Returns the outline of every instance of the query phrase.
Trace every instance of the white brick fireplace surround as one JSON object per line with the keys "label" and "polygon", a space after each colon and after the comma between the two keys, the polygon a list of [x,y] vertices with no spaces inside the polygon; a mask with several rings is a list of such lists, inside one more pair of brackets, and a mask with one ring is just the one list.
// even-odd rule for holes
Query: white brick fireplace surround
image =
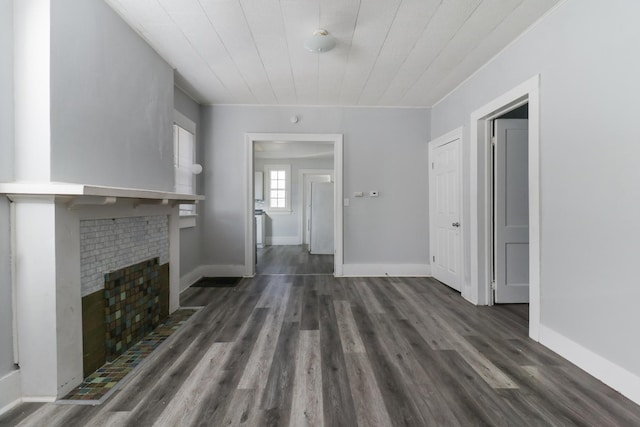
{"label": "white brick fireplace surround", "polygon": [[[108,246],[113,246],[113,230],[122,232],[128,230],[130,241],[121,241],[115,245],[119,253],[129,251],[127,258],[159,256],[164,263],[169,262],[169,308],[171,313],[179,307],[179,203],[196,203],[205,197],[155,191],[60,183],[0,183],[0,194],[5,194],[11,202],[12,244],[15,328],[19,382],[13,375],[13,383],[20,383],[22,401],[53,401],[65,395],[83,380],[82,330],[82,311],[81,296],[98,286],[94,280],[104,272],[90,272],[85,268],[84,291],[81,266],[91,260],[94,265],[106,268],[100,261],[102,245],[97,239],[107,219],[114,224],[103,237],[112,241]],[[94,252],[82,262],[83,248]],[[146,235],[144,239],[130,238],[137,233]],[[85,234],[84,242],[81,246],[81,229]],[[107,263],[119,261],[110,258]]]}

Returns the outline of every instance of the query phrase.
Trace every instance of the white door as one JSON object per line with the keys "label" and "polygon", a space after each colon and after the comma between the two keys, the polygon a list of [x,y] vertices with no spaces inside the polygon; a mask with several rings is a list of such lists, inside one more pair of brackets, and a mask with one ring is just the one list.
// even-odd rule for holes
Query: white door
{"label": "white door", "polygon": [[311,213],[310,254],[334,254],[334,220],[333,216],[334,206],[334,183],[311,182]]}
{"label": "white door", "polygon": [[499,119],[495,121],[494,170],[494,262],[495,286],[494,303],[529,303],[529,229],[528,206],[528,119]]}
{"label": "white door", "polygon": [[459,291],[461,290],[461,276],[460,272],[462,255],[461,236],[461,156],[460,137],[453,139],[438,139],[429,143],[429,153],[430,165],[429,174],[430,204],[429,212],[430,216],[430,239],[431,267],[433,277]]}
{"label": "white door", "polygon": [[311,203],[311,182],[331,182],[332,176],[331,174],[304,174],[303,182],[304,188],[303,227],[303,243],[307,245],[310,243],[309,237],[310,233],[310,223],[311,213],[310,209]]}

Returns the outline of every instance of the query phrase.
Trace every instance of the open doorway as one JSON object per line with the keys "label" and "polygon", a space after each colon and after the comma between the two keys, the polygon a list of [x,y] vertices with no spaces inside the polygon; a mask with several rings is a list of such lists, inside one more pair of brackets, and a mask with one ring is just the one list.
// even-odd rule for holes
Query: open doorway
{"label": "open doorway", "polygon": [[495,253],[494,248],[494,181],[492,140],[494,123],[506,114],[527,105],[527,129],[526,160],[527,170],[524,184],[528,190],[526,197],[526,216],[528,220],[528,250],[525,254],[521,245],[518,258],[527,260],[525,267],[514,271],[516,276],[528,276],[528,304],[529,336],[538,342],[540,325],[540,217],[539,128],[540,121],[539,100],[539,76],[536,75],[475,111],[471,114],[470,127],[470,222],[469,226],[470,270],[470,281],[463,286],[462,295],[475,304],[491,306],[494,302],[493,286]]}
{"label": "open doorway", "polygon": [[[245,276],[257,274],[342,274],[342,188],[342,135],[328,134],[248,134],[246,138],[247,147],[247,222],[245,238]],[[320,203],[324,208],[322,212],[312,209],[313,184],[323,182],[329,190]],[[328,224],[315,236],[321,236],[327,243],[321,253],[311,253],[309,249],[314,241],[313,228],[307,225],[324,223]]]}

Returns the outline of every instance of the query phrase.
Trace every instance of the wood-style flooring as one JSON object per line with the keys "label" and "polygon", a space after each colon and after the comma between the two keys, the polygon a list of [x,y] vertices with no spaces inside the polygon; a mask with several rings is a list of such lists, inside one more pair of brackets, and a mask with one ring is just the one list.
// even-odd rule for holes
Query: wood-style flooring
{"label": "wood-style flooring", "polygon": [[430,278],[335,278],[325,275],[265,275],[243,280],[236,288],[202,288],[185,291],[183,305],[207,304],[144,363],[129,382],[100,407],[47,404],[22,404],[0,418],[0,425],[43,426],[306,426],[629,426],[640,425],[640,407],[545,348],[527,338],[527,306],[476,307],[463,300],[460,295]]}
{"label": "wood-style flooring", "polygon": [[304,274],[333,274],[334,268],[334,255],[323,255],[311,254],[305,249],[308,245],[275,245],[257,249],[257,255],[256,274],[293,274],[297,275]]}

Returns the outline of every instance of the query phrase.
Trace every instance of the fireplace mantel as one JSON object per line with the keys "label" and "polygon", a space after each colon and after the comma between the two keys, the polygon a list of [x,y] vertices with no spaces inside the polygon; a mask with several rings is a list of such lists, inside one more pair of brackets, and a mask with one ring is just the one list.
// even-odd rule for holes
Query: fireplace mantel
{"label": "fireplace mantel", "polygon": [[12,182],[10,183],[0,183],[0,194],[5,194],[11,199],[23,196],[48,196],[69,198],[70,206],[86,204],[113,204],[119,199],[136,200],[140,203],[155,203],[167,205],[186,204],[193,204],[205,199],[204,195],[185,194],[152,190],[104,186],[85,184],[50,182]]}
{"label": "fireplace mantel", "polygon": [[205,196],[142,189],[113,187],[87,184],[48,182],[0,182],[0,197],[5,196],[11,201],[12,253],[12,269],[17,345],[16,359],[19,363],[19,378],[23,397],[35,401],[51,401],[63,396],[83,380],[82,318],[81,241],[80,225],[82,221],[155,216],[166,216],[168,227],[169,307],[170,313],[179,307],[180,275],[180,225],[179,204],[193,204],[203,200]]}

